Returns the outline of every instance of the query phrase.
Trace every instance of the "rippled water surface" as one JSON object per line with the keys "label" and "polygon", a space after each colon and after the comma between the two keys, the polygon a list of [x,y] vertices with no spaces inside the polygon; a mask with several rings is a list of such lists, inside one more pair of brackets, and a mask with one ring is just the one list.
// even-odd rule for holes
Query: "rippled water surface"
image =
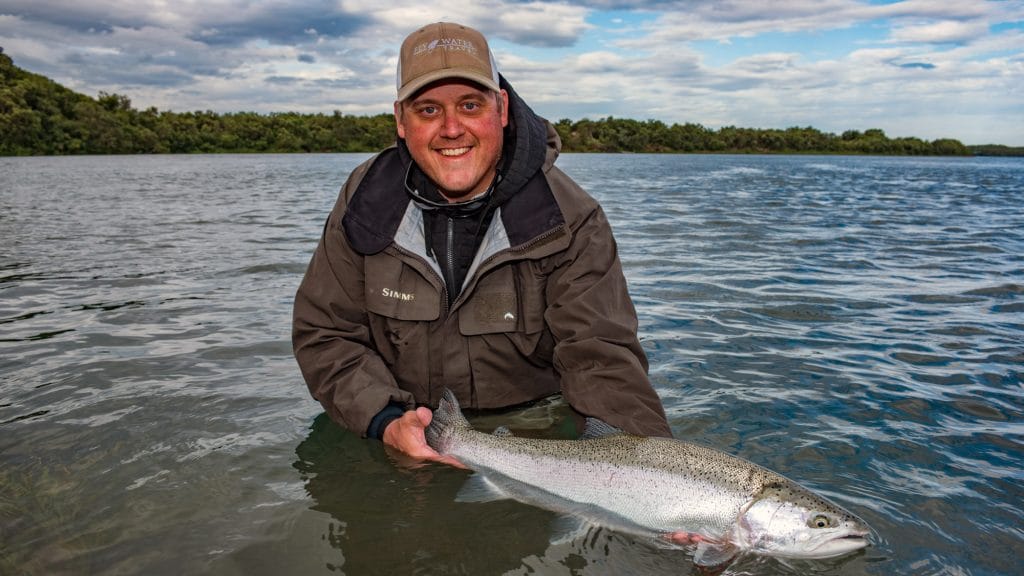
{"label": "rippled water surface", "polygon": [[[366,155],[0,158],[0,574],[683,574],[693,572],[688,555],[600,529],[559,545],[548,543],[552,514],[513,502],[454,503],[466,473],[438,466],[406,468],[380,447],[331,425],[308,396],[289,349],[291,300],[341,181]],[[603,202],[617,235],[656,385],[677,437],[711,445],[774,469],[834,499],[869,522],[876,532],[874,547],[843,559],[803,563],[744,557],[726,570],[733,574],[1019,574],[1024,547],[1024,165],[1021,160],[722,156],[566,155],[558,163]],[[556,404],[477,420],[480,427],[549,428],[565,411]]]}

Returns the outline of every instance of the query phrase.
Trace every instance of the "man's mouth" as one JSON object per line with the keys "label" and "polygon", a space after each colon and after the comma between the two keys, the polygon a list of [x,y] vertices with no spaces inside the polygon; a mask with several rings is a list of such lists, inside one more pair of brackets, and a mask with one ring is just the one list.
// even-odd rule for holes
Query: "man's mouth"
{"label": "man's mouth", "polygon": [[439,150],[440,154],[444,156],[449,157],[460,156],[470,151],[470,147],[462,147],[460,148],[448,148]]}

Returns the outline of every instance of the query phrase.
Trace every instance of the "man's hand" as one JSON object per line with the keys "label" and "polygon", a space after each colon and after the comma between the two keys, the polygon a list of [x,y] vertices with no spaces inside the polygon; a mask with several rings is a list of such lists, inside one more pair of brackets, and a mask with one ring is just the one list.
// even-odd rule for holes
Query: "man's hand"
{"label": "man's hand", "polygon": [[458,460],[450,456],[441,455],[428,445],[425,438],[425,429],[430,423],[432,419],[432,411],[425,407],[420,407],[414,410],[406,411],[401,417],[390,422],[385,429],[382,438],[384,444],[416,460],[434,461],[447,464],[461,468],[466,468]]}

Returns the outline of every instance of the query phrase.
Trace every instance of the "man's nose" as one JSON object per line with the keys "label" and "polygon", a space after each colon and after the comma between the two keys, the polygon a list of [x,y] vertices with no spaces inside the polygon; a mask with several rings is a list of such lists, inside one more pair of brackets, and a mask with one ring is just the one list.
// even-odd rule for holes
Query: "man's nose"
{"label": "man's nose", "polygon": [[460,117],[455,111],[447,111],[444,118],[443,133],[444,136],[450,138],[456,138],[462,135],[465,129]]}

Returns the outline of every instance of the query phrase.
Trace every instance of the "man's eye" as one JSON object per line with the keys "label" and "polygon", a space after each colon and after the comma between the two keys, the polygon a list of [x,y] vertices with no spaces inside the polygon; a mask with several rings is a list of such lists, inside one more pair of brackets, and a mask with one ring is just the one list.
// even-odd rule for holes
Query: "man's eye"
{"label": "man's eye", "polygon": [[422,114],[429,115],[436,113],[436,107],[432,106],[425,106],[419,109]]}

